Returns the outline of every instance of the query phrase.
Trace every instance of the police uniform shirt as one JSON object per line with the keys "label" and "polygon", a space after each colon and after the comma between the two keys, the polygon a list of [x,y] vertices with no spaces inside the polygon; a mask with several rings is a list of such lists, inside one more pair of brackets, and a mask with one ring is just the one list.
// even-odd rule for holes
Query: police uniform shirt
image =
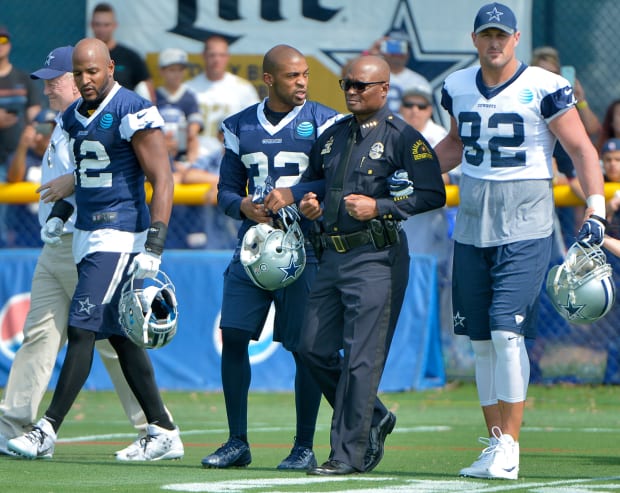
{"label": "police uniform shirt", "polygon": [[[343,180],[343,197],[353,193],[375,198],[380,220],[403,220],[414,214],[441,207],[445,204],[445,188],[435,153],[421,134],[391,112],[386,105],[370,118],[362,123],[356,131],[355,141]],[[295,200],[300,199],[306,191],[313,191],[322,197],[331,187],[346,150],[351,131],[357,126],[352,116],[338,122],[326,131],[313,147],[308,168],[301,179],[302,183],[293,189]],[[325,224],[326,232],[336,234],[350,233],[364,229],[364,224],[348,215],[341,198],[336,224]],[[395,198],[390,195],[387,180],[395,171],[405,169],[415,189],[410,195]],[[324,189],[315,189],[312,182],[320,184],[325,180]],[[325,210],[332,206],[326,197]]]}

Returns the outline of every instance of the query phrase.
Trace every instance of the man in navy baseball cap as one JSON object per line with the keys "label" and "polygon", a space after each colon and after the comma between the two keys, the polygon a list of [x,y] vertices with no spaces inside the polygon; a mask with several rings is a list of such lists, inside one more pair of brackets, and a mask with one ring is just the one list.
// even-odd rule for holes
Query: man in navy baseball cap
{"label": "man in navy baseball cap", "polygon": [[495,2],[482,6],[476,16],[474,24],[474,32],[477,34],[484,30],[491,28],[499,29],[508,33],[509,34],[514,34],[517,30],[517,23],[515,15],[511,9],[505,5]]}
{"label": "man in navy baseball cap", "polygon": [[73,71],[72,64],[72,60],[73,46],[64,46],[55,49],[50,52],[47,57],[42,68],[30,74],[31,79],[37,79],[50,80]]}

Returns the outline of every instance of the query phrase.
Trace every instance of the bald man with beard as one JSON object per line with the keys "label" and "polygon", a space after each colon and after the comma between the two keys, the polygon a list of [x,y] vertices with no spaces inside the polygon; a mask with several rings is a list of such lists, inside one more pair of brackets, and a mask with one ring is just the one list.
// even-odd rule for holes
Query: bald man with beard
{"label": "bald man with beard", "polygon": [[[162,130],[164,123],[155,106],[114,81],[114,63],[105,44],[97,39],[86,38],[80,41],[73,50],[73,76],[81,97],[65,110],[61,124],[76,166],[75,196],[77,211],[73,241],[73,253],[78,273],[78,281],[71,304],[68,325],[68,347],[57,385],[50,404],[44,415],[28,433],[8,441],[8,449],[21,457],[32,459],[52,457],[58,431],[90,372],[95,341],[107,338],[118,355],[122,370],[147,419],[146,437],[116,456],[119,461],[144,461],[182,458],[184,451],[179,432],[165,408],[155,381],[152,365],[146,351],[127,338],[119,322],[118,304],[122,287],[133,273],[138,280],[157,275],[172,205],[173,183]],[[73,210],[57,201],[50,216],[65,221]],[[153,186],[153,194],[149,211],[146,203],[144,186],[145,176]]]}
{"label": "bald man with beard", "polygon": [[[321,242],[324,248],[318,272],[309,294],[298,352],[309,368],[333,410],[330,441],[331,451],[328,461],[308,472],[314,475],[343,475],[372,471],[382,459],[385,439],[395,426],[396,418],[376,396],[408,282],[409,262],[407,239],[400,226],[401,221],[412,215],[441,207],[445,204],[445,191],[438,162],[431,148],[421,134],[391,112],[386,104],[389,87],[389,65],[377,56],[364,56],[353,60],[340,84],[350,114],[325,131],[313,146],[308,167],[299,184],[290,188],[295,201],[300,200],[300,211],[311,220],[322,217],[323,231]],[[319,201],[324,196],[323,208]]]}

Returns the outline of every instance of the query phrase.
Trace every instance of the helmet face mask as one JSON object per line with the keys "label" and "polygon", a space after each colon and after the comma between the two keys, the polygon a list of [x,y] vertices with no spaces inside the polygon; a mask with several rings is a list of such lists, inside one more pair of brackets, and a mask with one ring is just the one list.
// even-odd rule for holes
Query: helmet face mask
{"label": "helmet face mask", "polygon": [[588,324],[594,322],[607,314],[615,302],[615,286],[612,276],[612,268],[607,262],[605,254],[598,246],[592,246],[575,243],[570,248],[563,263],[552,268],[547,275],[546,290],[554,307],[563,318],[572,323],[581,324]]}
{"label": "helmet face mask", "polygon": [[170,342],[176,333],[178,322],[178,309],[174,286],[166,274],[159,270],[157,274],[153,279],[145,279],[146,287],[136,287],[140,281],[136,282],[135,276],[131,276],[123,286],[119,303],[119,321],[127,337],[140,347],[151,349],[163,347]]}
{"label": "helmet face mask", "polygon": [[296,221],[289,225],[284,224],[285,230],[276,228],[264,223],[257,224],[249,228],[243,238],[240,255],[240,260],[246,272],[255,285],[266,290],[276,290],[290,285],[300,277],[305,267],[306,261],[306,255],[304,245],[304,237],[299,225]]}

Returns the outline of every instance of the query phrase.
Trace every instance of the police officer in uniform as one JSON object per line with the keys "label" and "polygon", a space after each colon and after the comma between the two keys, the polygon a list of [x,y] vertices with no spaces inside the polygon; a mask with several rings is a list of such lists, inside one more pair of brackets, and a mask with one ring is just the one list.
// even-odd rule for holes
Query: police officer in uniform
{"label": "police officer in uniform", "polygon": [[[390,68],[383,59],[375,56],[363,56],[353,61],[340,85],[345,94],[347,107],[352,115],[341,120],[325,131],[312,148],[309,165],[300,183],[290,188],[294,200],[300,200],[301,213],[323,225],[320,243],[323,248],[319,271],[309,293],[299,350],[333,409],[330,459],[308,473],[318,475],[341,475],[371,471],[382,458],[384,441],[395,425],[396,417],[377,399],[377,392],[408,282],[409,258],[406,235],[400,229],[400,221],[414,214],[441,207],[445,204],[445,190],[436,156],[422,135],[392,113],[386,105],[389,83]],[[265,202],[266,207],[278,208],[286,194],[275,195]]]}

